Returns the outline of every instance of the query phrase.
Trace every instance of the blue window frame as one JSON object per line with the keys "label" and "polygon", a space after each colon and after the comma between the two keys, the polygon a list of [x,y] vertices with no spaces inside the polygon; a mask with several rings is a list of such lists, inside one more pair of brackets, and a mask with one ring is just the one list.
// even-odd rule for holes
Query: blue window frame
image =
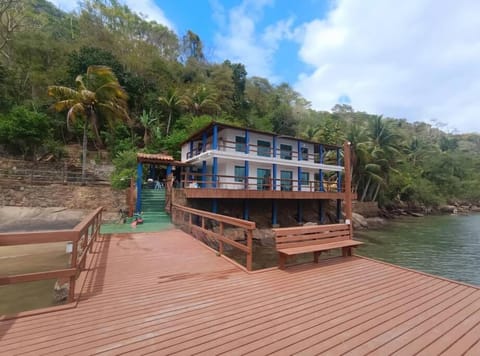
{"label": "blue window frame", "polygon": [[291,145],[281,144],[280,147],[280,158],[283,159],[292,160],[292,147]]}
{"label": "blue window frame", "polygon": [[245,152],[246,146],[246,138],[242,136],[236,136],[235,139],[235,151],[240,152]]}
{"label": "blue window frame", "polygon": [[235,166],[235,170],[234,179],[235,182],[244,182],[245,178],[245,166]]}
{"label": "blue window frame", "polygon": [[257,143],[257,155],[259,156],[270,157],[270,151],[271,143],[268,141],[258,140]]}

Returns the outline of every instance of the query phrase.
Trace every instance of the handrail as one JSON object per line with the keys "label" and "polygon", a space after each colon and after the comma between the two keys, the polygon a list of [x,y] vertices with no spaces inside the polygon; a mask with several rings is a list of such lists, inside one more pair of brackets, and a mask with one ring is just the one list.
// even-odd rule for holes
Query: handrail
{"label": "handrail", "polygon": [[[246,269],[251,272],[252,268],[253,254],[253,232],[256,228],[256,223],[249,221],[209,212],[199,210],[176,204],[172,204],[172,220],[174,224],[181,225],[185,224],[186,219],[188,216],[187,230],[191,234],[193,230],[200,231],[217,240],[219,247],[218,251],[220,255],[224,255],[224,243],[234,247],[246,253]],[[224,230],[225,224],[245,229],[247,240],[247,244],[245,245],[228,238],[224,234]],[[206,219],[212,220],[218,223],[219,228],[218,232],[208,229],[206,223]],[[201,217],[201,225],[193,224],[193,216]]]}
{"label": "handrail", "polygon": [[75,283],[78,277],[85,268],[87,254],[92,251],[93,243],[97,238],[99,234],[102,217],[103,207],[99,207],[87,216],[71,230],[61,230],[11,233],[0,233],[0,246],[7,246],[48,243],[63,242],[72,241],[72,252],[70,268],[23,274],[0,276],[0,285],[5,285],[43,280],[63,278],[69,278],[70,282],[69,287],[68,302],[74,302]]}

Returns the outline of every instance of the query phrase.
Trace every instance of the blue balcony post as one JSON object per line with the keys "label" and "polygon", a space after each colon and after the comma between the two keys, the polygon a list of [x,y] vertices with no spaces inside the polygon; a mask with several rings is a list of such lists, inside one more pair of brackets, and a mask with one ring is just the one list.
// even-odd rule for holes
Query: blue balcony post
{"label": "blue balcony post", "polygon": [[273,199],[272,202],[272,225],[273,227],[278,225],[278,218],[277,220],[278,212],[278,204],[276,199]]}
{"label": "blue balcony post", "polygon": [[273,136],[273,140],[272,144],[273,150],[273,158],[276,158],[277,156],[277,139],[276,141],[277,137],[275,136]]}
{"label": "blue balcony post", "polygon": [[246,198],[244,201],[243,212],[243,219],[245,220],[249,220],[249,202]]}
{"label": "blue balcony post", "polygon": [[341,218],[341,199],[337,199],[336,206],[336,216],[337,222],[340,222]]}
{"label": "blue balcony post", "polygon": [[212,175],[212,187],[215,188],[217,187],[217,183],[218,167],[218,158],[216,157],[213,158]]}
{"label": "blue balcony post", "polygon": [[297,210],[298,224],[301,224],[303,220],[303,208],[302,201],[300,200],[298,200],[297,205]]}
{"label": "blue balcony post", "polygon": [[245,162],[245,179],[244,183],[245,185],[245,189],[249,189],[249,162],[247,159]]}
{"label": "blue balcony post", "polygon": [[206,182],[205,184],[207,172],[207,163],[204,159],[204,161],[202,161],[202,177],[201,181],[202,181],[201,187],[204,188],[206,188]]}
{"label": "blue balcony post", "polygon": [[136,208],[136,212],[139,213],[141,212],[141,203],[142,193],[143,171],[143,167],[141,162],[138,162],[137,167],[137,195]]}
{"label": "blue balcony post", "polygon": [[297,155],[298,161],[301,161],[302,160],[301,151],[301,141],[299,140],[297,140]]}
{"label": "blue balcony post", "polygon": [[[323,170],[321,169],[319,169],[319,190],[322,192],[324,192],[323,175]],[[322,144],[320,144],[319,147],[319,160],[320,164],[323,164],[324,160],[323,154],[324,152],[324,148]]]}
{"label": "blue balcony post", "polygon": [[298,191],[301,191],[302,190],[301,185],[302,168],[300,167],[298,167],[298,177],[297,181],[298,185]]}
{"label": "blue balcony post", "polygon": [[245,153],[248,154],[249,154],[249,147],[250,135],[248,130],[245,130]]}
{"label": "blue balcony post", "polygon": [[[341,171],[338,171],[337,174],[337,192],[341,192],[342,188],[342,182]],[[337,158],[337,166],[340,166],[341,163],[340,148],[337,148],[336,152]]]}
{"label": "blue balcony post", "polygon": [[272,164],[272,190],[275,191],[276,191],[277,175],[277,164]]}
{"label": "blue balcony post", "polygon": [[213,133],[212,144],[212,148],[213,150],[217,150],[218,148],[218,126],[215,124],[213,127]]}
{"label": "blue balcony post", "polygon": [[207,139],[207,133],[205,132],[203,132],[202,137],[202,152],[205,152],[206,151]]}

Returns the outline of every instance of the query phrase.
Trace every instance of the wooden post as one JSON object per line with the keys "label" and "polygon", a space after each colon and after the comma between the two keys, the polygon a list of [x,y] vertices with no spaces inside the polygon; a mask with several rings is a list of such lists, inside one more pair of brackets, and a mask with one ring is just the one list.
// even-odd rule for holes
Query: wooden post
{"label": "wooden post", "polygon": [[[71,268],[77,268],[78,247],[77,245],[78,243],[78,238],[76,241],[72,241],[73,245],[72,247],[71,264]],[[75,275],[70,277],[69,289],[68,302],[70,303],[74,301],[75,286],[76,278],[76,273]]]}
{"label": "wooden post", "polygon": [[350,231],[350,239],[353,239],[353,233],[352,210],[352,202],[351,179],[351,146],[350,142],[344,142],[344,163],[345,185],[345,213],[346,219],[349,223]]}
{"label": "wooden post", "polygon": [[192,213],[189,213],[189,221],[188,230],[191,235],[192,232]]}
{"label": "wooden post", "polygon": [[247,270],[250,271],[252,270],[253,244],[253,231],[250,229],[248,229],[247,232],[247,245],[248,249],[246,265]]}
{"label": "wooden post", "polygon": [[[219,224],[219,233],[222,237],[224,234],[224,224],[225,223],[221,222]],[[219,241],[219,252],[221,255],[224,254],[224,245],[223,241]]]}

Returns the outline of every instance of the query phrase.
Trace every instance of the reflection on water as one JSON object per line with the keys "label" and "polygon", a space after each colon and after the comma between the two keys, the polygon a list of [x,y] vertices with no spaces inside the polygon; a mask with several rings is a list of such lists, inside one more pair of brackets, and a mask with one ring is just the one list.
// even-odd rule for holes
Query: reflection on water
{"label": "reflection on water", "polygon": [[[62,269],[68,267],[68,256],[65,251],[66,243],[49,243],[47,244],[37,244],[29,245],[0,247],[0,275],[9,275],[39,272],[57,269]],[[40,281],[3,286],[0,286],[0,315],[16,313],[22,311],[51,306],[53,305],[53,288],[55,284],[55,280]]]}
{"label": "reflection on water", "polygon": [[393,221],[381,229],[356,232],[356,238],[367,243],[357,249],[358,254],[406,267],[480,286],[480,214],[467,216],[430,216],[422,218],[404,218]]}

